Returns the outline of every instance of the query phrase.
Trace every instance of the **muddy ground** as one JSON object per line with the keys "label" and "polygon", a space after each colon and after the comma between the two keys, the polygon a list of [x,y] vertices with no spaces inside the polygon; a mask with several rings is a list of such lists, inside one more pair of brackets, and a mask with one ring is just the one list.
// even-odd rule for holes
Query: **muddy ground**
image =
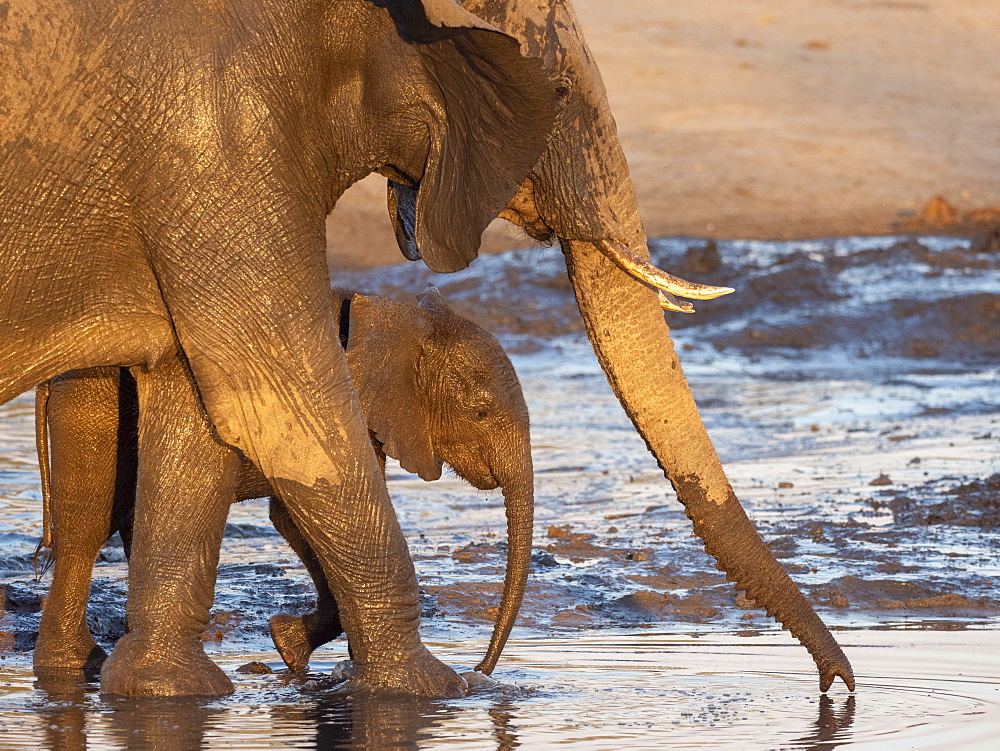
{"label": "muddy ground", "polygon": [[[1000,623],[1000,389],[996,367],[1000,346],[1000,251],[994,234],[977,238],[859,238],[797,243],[661,241],[653,247],[654,261],[685,276],[735,286],[737,294],[700,304],[697,315],[670,317],[689,378],[735,487],[768,543],[826,620],[838,628],[880,628],[901,625],[955,628]],[[480,259],[469,270],[442,278],[415,264],[344,276],[343,285],[408,299],[433,280],[454,308],[497,333],[512,354],[531,408],[538,497],[533,574],[516,634],[697,623],[742,632],[772,628],[774,624],[715,570],[661,475],[617,405],[585,341],[558,249],[534,249]],[[500,496],[475,491],[452,477],[430,485],[390,465],[389,484],[421,578],[426,634],[435,639],[487,638],[500,587],[505,548]],[[313,596],[301,565],[266,522],[266,505],[258,500],[234,507],[227,530],[214,617],[205,638],[220,652],[267,649],[266,622],[274,612],[306,610]],[[24,398],[6,407],[0,568],[3,572],[3,645],[6,657],[28,660],[48,582],[31,576],[40,509],[32,456],[30,402]],[[125,565],[120,543],[112,539],[97,562],[89,619],[98,641],[108,648],[124,629]]]}

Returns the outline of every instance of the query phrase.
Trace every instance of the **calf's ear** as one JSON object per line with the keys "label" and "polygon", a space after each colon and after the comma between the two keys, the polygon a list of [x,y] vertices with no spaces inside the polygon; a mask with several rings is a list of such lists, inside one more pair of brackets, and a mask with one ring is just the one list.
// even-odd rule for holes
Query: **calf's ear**
{"label": "calf's ear", "polygon": [[448,272],[464,269],[477,255],[483,230],[505,207],[541,156],[554,125],[556,96],[553,85],[544,72],[540,60],[523,56],[517,40],[503,33],[451,0],[415,0],[386,4],[400,35],[418,49],[426,76],[440,99],[428,103],[429,148],[423,173],[416,188],[389,181],[389,208],[400,249],[408,259],[422,258],[433,271]]}
{"label": "calf's ear", "polygon": [[417,299],[419,307],[432,313],[444,316],[450,316],[455,317],[454,313],[448,305],[440,291],[435,285],[428,283],[423,291],[417,295]]}
{"label": "calf's ear", "polygon": [[434,330],[417,308],[381,298],[373,299],[358,295],[352,299],[348,345],[346,353],[352,379],[368,428],[381,443],[386,454],[398,460],[403,469],[429,481],[441,477],[441,468],[435,457],[430,421],[420,393],[418,369],[424,346]]}

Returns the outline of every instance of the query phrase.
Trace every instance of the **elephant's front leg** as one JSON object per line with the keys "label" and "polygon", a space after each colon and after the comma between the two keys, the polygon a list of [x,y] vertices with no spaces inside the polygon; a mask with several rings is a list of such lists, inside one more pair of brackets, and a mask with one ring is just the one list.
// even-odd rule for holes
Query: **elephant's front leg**
{"label": "elephant's front leg", "polygon": [[132,553],[129,566],[128,633],[119,642],[103,667],[100,683],[104,692],[135,696],[220,695],[234,690],[231,681],[204,653],[201,639],[213,600],[221,540],[239,466],[238,453],[215,438],[183,361],[175,356],[147,373],[134,368],[139,400],[139,462]]}
{"label": "elephant's front leg", "polygon": [[[269,517],[277,530],[300,558],[311,577],[317,592],[316,610],[301,616],[284,613],[273,616],[270,622],[270,631],[277,650],[288,667],[294,671],[305,670],[313,651],[335,639],[343,633],[338,606],[329,586],[320,561],[300,530],[296,527],[287,509],[279,498],[271,496],[269,507]],[[385,474],[386,456],[379,442],[371,435],[371,440],[383,478]]]}
{"label": "elephant's front leg", "polygon": [[[465,682],[426,650],[419,638],[420,606],[415,572],[371,444],[333,320],[324,250],[323,215],[307,225],[286,224],[276,232],[290,206],[268,206],[258,214],[231,217],[224,235],[202,249],[159,247],[154,259],[161,290],[208,413],[221,439],[238,448],[261,469],[320,561],[353,652],[356,685],[436,696],[460,696]],[[204,236],[223,220],[214,214],[190,234]],[[238,198],[218,205],[244,205],[245,196],[259,192],[252,185]]]}
{"label": "elephant's front leg", "polygon": [[301,534],[302,549],[308,556],[311,549],[322,565],[322,576],[315,579],[320,595],[315,621],[307,618],[303,623],[308,649],[303,649],[298,660],[307,660],[309,652],[332,636],[331,619],[338,614],[349,641],[354,667],[352,682],[359,687],[387,689],[431,696],[461,696],[465,683],[454,671],[429,654],[420,641],[418,631],[420,608],[414,568],[379,471],[370,472],[376,466],[365,428],[361,430],[359,444],[347,443],[346,454],[354,459],[339,466],[340,482],[328,485],[321,479],[311,487],[278,477],[271,480],[286,507],[290,521]]}

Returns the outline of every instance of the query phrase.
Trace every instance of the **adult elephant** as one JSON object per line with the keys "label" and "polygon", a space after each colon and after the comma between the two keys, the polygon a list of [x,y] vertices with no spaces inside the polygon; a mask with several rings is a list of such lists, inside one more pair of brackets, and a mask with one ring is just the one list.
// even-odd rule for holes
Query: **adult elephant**
{"label": "adult elephant", "polygon": [[[480,669],[491,672],[510,633],[522,599],[530,565],[534,495],[528,412],[514,368],[496,338],[470,321],[453,313],[436,288],[430,287],[418,296],[418,306],[341,290],[332,292],[332,308],[364,417],[383,468],[386,454],[399,461],[402,467],[428,481],[439,479],[444,464],[479,490],[502,488],[507,515],[507,572],[491,643]],[[107,538],[118,531],[130,557],[138,459],[135,437],[138,415],[134,380],[124,368],[95,368],[67,373],[38,388],[36,428],[45,509],[45,528],[55,565],[34,651],[34,666],[44,669],[94,669],[107,657],[89,631],[85,617],[94,560]],[[233,502],[270,496],[270,519],[299,556],[317,587],[317,610],[300,617],[281,613],[271,619],[271,632],[280,655],[292,670],[305,669],[312,651],[343,633],[339,608],[313,549],[268,483],[251,462],[243,460]]]}
{"label": "adult elephant", "polygon": [[102,690],[124,694],[219,694],[233,690],[230,680],[205,655],[199,638],[208,619],[225,513],[243,453],[260,468],[319,557],[355,653],[355,684],[435,695],[458,695],[464,681],[428,653],[418,638],[419,604],[415,575],[349,379],[328,299],[324,220],[338,197],[352,182],[377,169],[411,190],[420,249],[429,260],[467,253],[537,161],[553,123],[553,91],[538,61],[522,56],[517,42],[449,0],[239,0],[228,2],[118,0],[7,0],[0,10],[0,402],[65,371],[98,366],[131,366],[140,402],[138,493],[128,612],[129,628],[101,671]]}
{"label": "adult elephant", "polygon": [[[557,82],[557,121],[544,153],[503,215],[540,241],[558,239],[592,345],[617,397],[668,478],[707,549],[730,580],[783,625],[809,650],[819,668],[821,689],[826,692],[837,675],[853,690],[854,680],[850,664],[822,621],[764,544],[734,494],[698,412],[671,341],[662,310],[689,311],[690,307],[674,297],[709,298],[732,290],[697,288],[651,267],[642,221],[602,81],[569,3],[564,0],[465,0],[464,6],[519,40],[524,53],[541,58],[550,79]],[[397,239],[403,252],[415,258],[423,232],[399,206],[412,205],[412,191],[390,182],[390,208],[394,208]],[[465,267],[474,255],[469,252],[423,258],[432,269],[445,273]]]}
{"label": "adult elephant", "polygon": [[[443,693],[459,685],[427,656],[415,639],[416,600],[410,564],[382,488],[372,482],[373,460],[346,391],[346,376],[317,381],[313,373],[337,373],[318,351],[332,352],[329,318],[311,306],[323,296],[319,217],[337,193],[340,165],[311,138],[327,111],[293,79],[311,45],[328,43],[330,34],[299,41],[293,29],[325,29],[324,18],[282,5],[283,20],[232,9],[219,18],[172,9],[169,23],[150,10],[103,18],[83,35],[71,33],[79,23],[47,38],[69,45],[104,39],[111,20],[140,26],[123,37],[149,53],[139,57],[158,74],[153,96],[133,83],[151,78],[139,65],[124,65],[120,89],[78,87],[90,107],[113,107],[98,124],[116,129],[112,140],[90,138],[87,129],[50,147],[89,179],[64,181],[58,158],[36,166],[34,152],[12,140],[17,179],[0,183],[0,210],[39,205],[39,222],[14,225],[33,257],[14,259],[4,283],[20,268],[66,268],[97,279],[83,308],[75,285],[30,290],[27,313],[17,309],[22,332],[34,323],[49,339],[12,338],[18,345],[6,353],[12,385],[0,394],[7,398],[54,374],[83,365],[155,363],[176,331],[209,414],[199,424],[193,388],[169,390],[188,376],[180,365],[143,374],[139,393],[172,429],[145,442],[150,487],[163,486],[192,470],[177,458],[176,447],[196,436],[209,448],[208,417],[223,440],[239,447],[260,465],[320,554],[345,614],[349,638],[360,648],[359,682]],[[698,298],[725,292],[689,286],[651,269],[635,199],[601,81],[569,6],[557,0],[469,1],[468,6],[517,39],[525,52],[538,55],[559,97],[555,130],[520,190],[502,213],[539,239],[559,238],[592,342],[624,407],[649,445],[720,567],[805,644],[818,663],[823,690],[839,675],[852,687],[851,667],[830,634],[763,544],[731,490],[684,380],[659,305],[684,310],[673,294]],[[503,160],[498,174],[440,170],[456,146],[429,151],[427,133],[412,119],[404,119],[414,149],[389,160],[374,129],[362,129],[374,152],[369,164],[391,175],[390,206],[402,252],[442,272],[462,268],[475,256],[479,227],[455,223],[490,214],[479,194],[520,170],[518,161]],[[193,642],[200,618],[207,618],[206,564],[198,577],[188,571],[152,589],[163,601],[190,600],[182,638],[169,634],[172,653],[185,654],[181,669],[161,658],[161,644],[120,643],[101,677],[106,688],[123,691],[217,692],[228,688]],[[52,123],[79,122],[89,109],[65,104],[51,89],[72,84],[50,76],[33,82],[30,71],[59,59],[60,49],[45,48],[36,61],[21,51],[22,33],[1,48],[26,84],[0,91],[0,113],[38,94],[41,120],[30,106],[18,106],[5,134],[40,121],[43,144]],[[551,126],[550,113],[537,101],[538,117],[521,120],[513,110],[520,99],[506,91],[464,120],[470,134],[505,115],[511,129],[479,139],[471,155],[528,157],[526,125]],[[209,560],[219,541],[190,535],[190,526],[213,529],[204,519],[186,519],[188,534],[150,535],[142,550],[152,569],[178,570],[176,551],[200,542],[192,558]],[[322,92],[350,90],[340,102],[387,105],[383,89],[365,87],[361,64],[352,75],[313,74]],[[157,639],[154,597],[141,590],[130,595],[130,622]],[[246,63],[247,35],[262,48],[289,50],[266,72]],[[107,332],[83,358],[60,351],[74,327],[85,334]],[[177,522],[155,517],[171,503],[144,504],[143,529],[178,530]],[[444,187],[476,205],[462,213],[427,198]],[[435,110],[441,92],[415,86],[401,101]],[[346,528],[356,529],[365,555],[344,555],[335,543]],[[109,53],[101,43],[87,54],[73,53],[82,76]],[[54,300],[70,312],[54,335],[44,327]],[[66,207],[77,210],[70,239],[51,220]],[[344,477],[360,498],[373,491],[376,501],[352,506],[337,485]],[[373,564],[371,598],[354,568],[358,560]],[[103,255],[82,253],[81,239],[101,239]],[[461,8],[442,0],[438,25],[460,13]],[[389,4],[402,25],[416,6]],[[126,658],[151,680],[130,683]],[[133,48],[116,43],[110,54],[134,61]],[[290,248],[306,248],[300,264],[283,263]],[[192,664],[212,680],[184,683]],[[123,104],[143,115],[138,121],[116,117]],[[334,36],[349,50],[368,36]],[[375,11],[360,2],[336,5],[364,14]],[[114,171],[137,166],[142,173],[125,181]],[[533,81],[534,69],[526,65],[515,81]],[[198,581],[200,590],[175,591],[182,581]],[[106,294],[127,279],[129,295]],[[234,472],[220,453],[218,476]],[[143,148],[116,150],[129,136]],[[376,107],[379,125],[398,123]],[[118,265],[127,271],[109,280],[105,270]],[[57,247],[69,253],[37,257]],[[508,137],[526,148],[509,150]],[[286,315],[298,304],[306,315]]]}

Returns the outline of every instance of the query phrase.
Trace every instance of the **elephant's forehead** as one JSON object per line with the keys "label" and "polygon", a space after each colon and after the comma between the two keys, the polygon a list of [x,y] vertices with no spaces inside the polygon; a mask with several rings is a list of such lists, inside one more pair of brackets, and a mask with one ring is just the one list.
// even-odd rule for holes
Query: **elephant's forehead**
{"label": "elephant's forehead", "polygon": [[574,58],[578,53],[590,60],[589,52],[579,30],[579,25],[572,7],[568,3],[557,0],[466,0],[465,7],[493,24],[503,31],[519,40],[523,54],[542,58],[548,66],[562,68],[561,64],[568,52]]}

